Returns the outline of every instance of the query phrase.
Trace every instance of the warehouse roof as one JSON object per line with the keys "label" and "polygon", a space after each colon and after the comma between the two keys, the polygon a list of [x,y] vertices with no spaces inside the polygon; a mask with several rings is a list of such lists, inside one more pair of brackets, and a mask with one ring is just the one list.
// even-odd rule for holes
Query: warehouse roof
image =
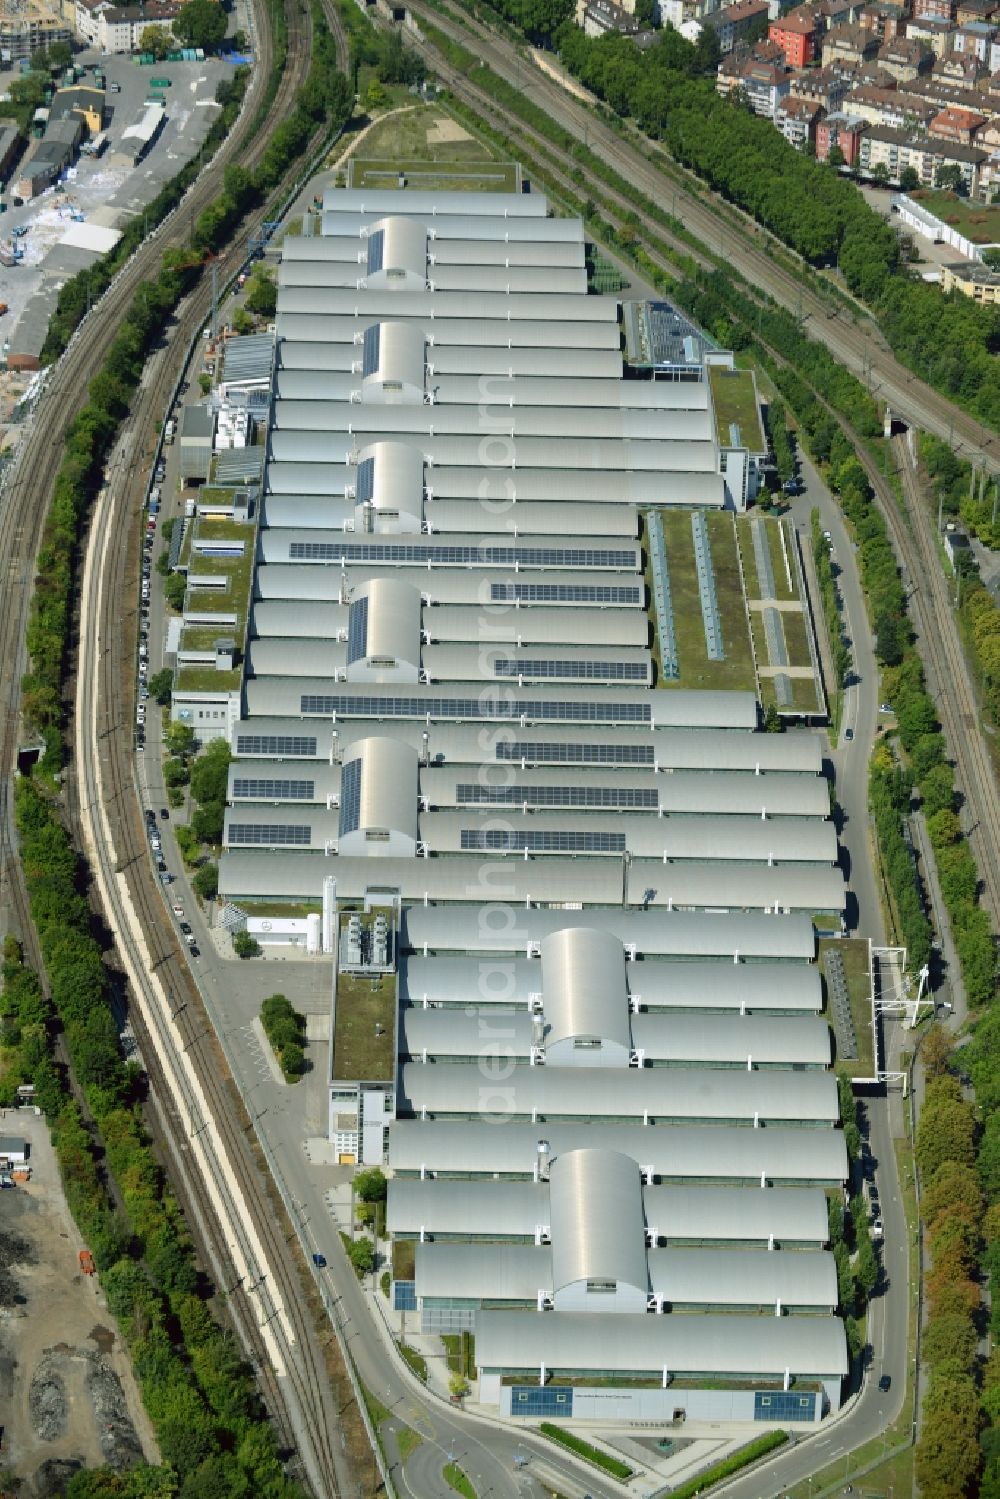
{"label": "warehouse roof", "polygon": [[787,1370],[794,1376],[844,1376],[849,1368],[843,1324],[837,1319],[814,1316],[771,1318],[730,1315],[687,1317],[660,1317],[644,1315],[604,1315],[565,1312],[548,1315],[502,1311],[480,1313],[477,1319],[476,1361],[482,1369],[520,1369],[638,1371],[726,1375],[782,1379]]}
{"label": "warehouse roof", "polygon": [[576,1283],[599,1280],[628,1285],[645,1292],[648,1284],[645,1247],[641,1172],[636,1162],[613,1149],[585,1148],[564,1153],[552,1162],[549,1187],[552,1286],[556,1293]]}
{"label": "warehouse roof", "polygon": [[842,1130],[774,1125],[764,1128],[694,1124],[661,1126],[611,1124],[605,1120],[578,1119],[565,1122],[506,1123],[501,1115],[496,1120],[479,1122],[400,1120],[390,1126],[390,1161],[394,1170],[477,1176],[499,1174],[532,1176],[537,1166],[539,1139],[547,1139],[553,1159],[562,1151],[597,1145],[622,1151],[658,1177],[674,1181],[760,1182],[832,1184],[844,1181],[849,1170]]}
{"label": "warehouse roof", "polygon": [[413,950],[480,952],[506,951],[523,952],[526,943],[539,943],[548,932],[573,925],[606,927],[640,954],[699,957],[727,956],[735,959],[794,958],[810,962],[815,955],[815,932],[807,916],[793,915],[779,919],[758,914],[725,914],[657,911],[653,913],[625,910],[618,905],[604,910],[528,910],[521,912],[515,929],[481,921],[477,913],[416,907],[404,912],[402,942]]}
{"label": "warehouse roof", "polygon": [[[793,1244],[824,1245],[829,1235],[826,1193],[819,1187],[712,1186],[702,1185],[643,1186],[645,1224],[659,1240],[706,1245],[721,1242]],[[550,1227],[549,1186],[543,1181],[396,1177],[388,1185],[387,1228],[391,1234],[427,1235],[471,1241],[508,1236],[534,1238],[539,1231]]]}
{"label": "warehouse roof", "polygon": [[504,1115],[543,1119],[560,1118],[693,1120],[698,1121],[791,1121],[822,1126],[835,1124],[839,1118],[836,1077],[826,1072],[744,1071],[692,1067],[683,1069],[556,1066],[514,1068],[501,1087],[484,1086],[483,1072],[477,1064],[456,1063],[443,1068],[417,1062],[404,1064],[400,1072],[399,1108],[418,1116],[424,1111],[435,1116],[464,1115],[473,1119],[491,1106],[482,1100],[504,1094]]}
{"label": "warehouse roof", "polygon": [[[508,379],[517,376],[586,378],[620,380],[624,368],[620,347],[606,339],[601,348],[589,347],[586,360],[582,362],[577,349],[568,347],[499,344],[485,348],[471,345],[434,346],[432,368],[435,376],[462,375],[479,380],[484,374]],[[287,329],[286,334],[278,343],[277,367],[281,370],[300,370],[352,372],[356,352],[349,328],[343,331],[344,342],[323,342],[292,337]]]}
{"label": "warehouse roof", "polygon": [[[822,1018],[719,1013],[636,1014],[626,1026],[622,1044],[643,1053],[646,1065],[659,1061],[741,1066],[809,1065],[817,1068],[831,1065],[830,1029]],[[518,1009],[490,1008],[487,1022],[473,1005],[477,998],[474,982],[466,992],[467,1009],[461,1011],[417,1005],[403,1010],[400,1017],[400,1054],[419,1060],[425,1048],[429,1059],[452,1056],[528,1058],[533,1041],[533,1018],[526,1005]],[[551,1044],[560,1035],[551,1018],[551,1007],[547,996],[544,1000],[545,1029],[541,1042]],[[606,1036],[608,1015],[614,1008],[608,1005],[595,1019],[592,1033]],[[624,994],[620,1006],[625,1014]]]}
{"label": "warehouse roof", "polygon": [[[630,998],[646,1010],[677,1015],[687,1010],[702,1012],[698,1018],[704,1021],[710,1011],[739,1011],[742,1006],[751,1014],[764,1015],[767,1011],[820,1013],[823,1001],[820,974],[816,966],[787,962],[661,961],[650,958],[625,965]],[[404,955],[400,965],[400,995],[416,1006],[425,1002],[455,1006],[489,1003],[527,1005],[530,996],[541,989],[538,960],[512,954],[503,963],[503,982],[494,988],[482,980],[491,970],[491,963],[471,954]]]}
{"label": "warehouse roof", "polygon": [[506,193],[498,192],[479,194],[443,189],[428,190],[412,189],[403,194],[394,189],[352,188],[326,188],[323,198],[323,212],[356,213],[368,219],[389,215],[399,215],[434,218],[438,215],[484,216],[505,220],[545,218],[548,208],[547,200],[543,194]]}

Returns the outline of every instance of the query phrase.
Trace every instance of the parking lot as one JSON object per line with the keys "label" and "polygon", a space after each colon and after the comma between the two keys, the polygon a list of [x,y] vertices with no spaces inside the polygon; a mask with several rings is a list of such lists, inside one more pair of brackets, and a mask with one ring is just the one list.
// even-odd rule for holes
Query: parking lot
{"label": "parking lot", "polygon": [[[10,309],[0,322],[5,347],[16,354],[20,344],[37,344],[63,281],[98,258],[93,252],[60,243],[79,214],[87,224],[121,231],[199,149],[216,113],[215,94],[219,81],[232,75],[232,65],[217,59],[141,66],[127,56],[104,56],[93,50],[76,55],[76,66],[91,68],[97,63],[105,70],[107,82],[105,102],[108,147],[98,159],[80,155],[63,180],[21,206],[10,204],[11,182],[3,193],[9,208],[0,218],[0,237],[8,241],[16,227],[26,230],[19,242],[25,257],[15,268],[0,267],[0,298]],[[144,159],[135,165],[117,150],[124,130],[139,118],[153,76],[169,79],[165,124]],[[0,93],[6,92],[16,73],[0,73]],[[93,83],[93,75],[88,71],[78,82]],[[33,143],[29,143],[22,160],[27,159]]]}

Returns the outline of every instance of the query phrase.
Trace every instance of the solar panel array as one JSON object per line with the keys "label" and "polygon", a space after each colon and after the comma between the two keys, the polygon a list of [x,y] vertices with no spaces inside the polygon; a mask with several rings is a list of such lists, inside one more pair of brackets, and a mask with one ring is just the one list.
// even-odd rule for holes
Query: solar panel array
{"label": "solar panel array", "polygon": [[296,779],[248,778],[237,777],[233,779],[232,793],[234,797],[241,797],[274,800],[313,800],[315,792],[315,784],[314,780]]}
{"label": "solar panel array", "polygon": [[238,734],[236,741],[236,753],[284,756],[315,756],[317,752],[317,740],[315,736],[301,735],[274,735]]}
{"label": "solar panel array", "polygon": [[503,761],[523,761],[527,763],[637,765],[651,765],[655,763],[653,746],[640,744],[558,743],[539,741],[498,741],[495,746],[495,759]]}
{"label": "solar panel array", "polygon": [[834,949],[826,951],[825,968],[830,1008],[839,1056],[844,1059],[856,1059],[858,1055],[857,1042],[842,955]]}
{"label": "solar panel array", "polygon": [[751,521],[751,531],[757,572],[760,597],[766,599],[772,599],[777,597],[771,556],[765,524],[758,516]]}
{"label": "solar panel array", "polygon": [[562,807],[607,809],[658,810],[658,791],[654,788],[641,788],[594,786],[541,786],[527,785],[493,786],[476,783],[458,783],[456,787],[456,801],[459,806],[481,804],[485,805]]}
{"label": "solar panel array", "polygon": [[369,275],[382,271],[384,264],[385,231],[380,228],[369,235],[367,247],[367,271]]}
{"label": "solar panel array", "polygon": [[374,491],[374,474],[375,462],[374,458],[370,457],[362,460],[358,466],[356,480],[356,498],[358,503],[367,503],[372,500]]}
{"label": "solar panel array", "polygon": [[356,759],[343,766],[341,777],[339,824],[339,833],[341,837],[358,829],[360,825],[360,801],[362,760]]}
{"label": "solar panel array", "polygon": [[231,846],[265,846],[269,847],[286,846],[308,847],[312,840],[312,830],[310,826],[275,824],[269,825],[231,822],[227,831],[228,841]]}
{"label": "solar panel array", "polygon": [[381,327],[376,323],[365,329],[363,337],[363,348],[362,371],[364,377],[372,375],[377,371],[379,363]]}
{"label": "solar panel array", "polygon": [[703,620],[707,654],[710,660],[719,661],[726,659],[707,524],[704,512],[694,512],[692,516],[692,527],[697,575]]}
{"label": "solar panel array", "polygon": [[635,569],[636,549],[560,548],[520,545],[452,545],[429,542],[392,543],[356,540],[347,535],[332,541],[290,542],[289,559],[348,563],[357,562],[412,565],[438,564],[444,566],[524,566],[560,568]]}
{"label": "solar panel array", "polygon": [[613,661],[584,659],[566,660],[547,658],[504,658],[494,660],[494,676],[508,678],[559,679],[575,679],[597,681],[648,681],[648,665],[642,661]]}
{"label": "solar panel array", "polygon": [[642,585],[576,585],[509,582],[491,584],[491,602],[563,603],[597,605],[621,605],[633,607],[642,605]]}
{"label": "solar panel array", "polygon": [[677,680],[680,674],[668,567],[661,518],[658,513],[648,512],[647,519],[650,542],[650,557],[662,674],[666,679]]}
{"label": "solar panel array", "polygon": [[554,830],[541,831],[501,828],[461,829],[460,842],[462,851],[495,851],[553,853],[592,853],[623,854],[626,849],[625,833]]}
{"label": "solar panel array", "polygon": [[780,610],[768,605],[763,611],[763,619],[767,651],[770,665],[775,666],[789,666],[789,661]]}
{"label": "solar panel array", "polygon": [[348,615],[348,637],[346,659],[349,665],[363,659],[367,654],[368,620],[369,601],[367,595],[351,602]]}
{"label": "solar panel array", "polygon": [[550,700],[492,699],[485,693],[475,697],[414,697],[402,695],[343,694],[301,694],[300,712],[329,716],[336,713],[346,717],[381,718],[409,718],[429,721],[436,718],[464,721],[506,721],[520,719],[550,721],[647,724],[652,722],[652,707],[648,701],[603,702],[584,699]]}

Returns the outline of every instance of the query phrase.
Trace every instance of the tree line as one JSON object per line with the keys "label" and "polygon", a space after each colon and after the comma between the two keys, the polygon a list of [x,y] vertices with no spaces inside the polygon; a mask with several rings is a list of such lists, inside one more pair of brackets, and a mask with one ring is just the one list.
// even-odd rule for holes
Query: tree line
{"label": "tree line", "polygon": [[[164,1492],[186,1499],[264,1494],[276,1499],[302,1499],[302,1488],[284,1477],[277,1443],[250,1371],[230,1334],[217,1323],[211,1307],[212,1290],[199,1272],[181,1209],[163,1173],[143,1121],[144,1077],[138,1065],[124,1061],[111,1008],[112,984],[85,900],[86,875],[46,795],[33,779],[21,779],[16,790],[15,809],[25,881],[51,992],[50,1001],[13,941],[5,943],[0,1028],[4,1052],[3,1097],[9,1103],[19,1083],[30,1083],[50,1125],[69,1206],[83,1239],[92,1250],[107,1301],[125,1339],[163,1459],[164,1472],[140,1468],[133,1475],[81,1474],[66,1489],[71,1499]],[[86,1119],[53,1055],[55,1038],[61,1037],[86,1107]]]}

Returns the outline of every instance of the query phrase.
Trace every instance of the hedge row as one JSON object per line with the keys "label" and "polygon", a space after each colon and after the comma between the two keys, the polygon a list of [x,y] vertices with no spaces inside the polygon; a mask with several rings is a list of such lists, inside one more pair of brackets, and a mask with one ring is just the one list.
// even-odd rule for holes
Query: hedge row
{"label": "hedge row", "polygon": [[740,1471],[747,1466],[786,1443],[788,1439],[784,1431],[774,1430],[759,1437],[740,1450],[670,1491],[670,1499],[692,1499],[708,1488]]}
{"label": "hedge row", "polygon": [[622,1461],[612,1457],[582,1438],[550,1422],[542,1422],[539,1429],[543,1434],[614,1477],[625,1480],[632,1476],[633,1469]]}

